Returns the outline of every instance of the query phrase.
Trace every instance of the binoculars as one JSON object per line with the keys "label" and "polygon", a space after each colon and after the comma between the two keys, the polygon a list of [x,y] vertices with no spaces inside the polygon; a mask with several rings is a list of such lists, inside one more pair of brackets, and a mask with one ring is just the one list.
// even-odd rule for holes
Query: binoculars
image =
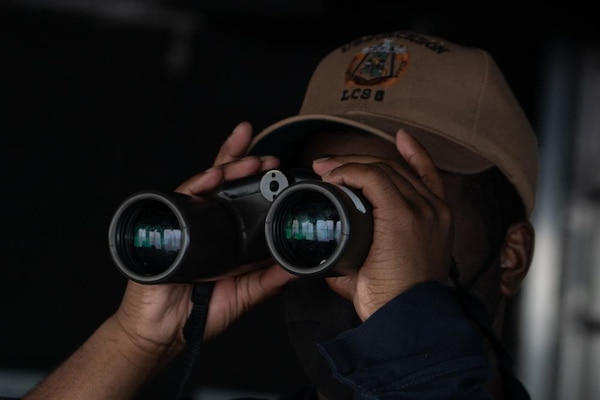
{"label": "binoculars", "polygon": [[362,265],[371,246],[373,225],[371,206],[359,191],[344,186],[323,182],[313,171],[298,169],[274,170],[223,183],[219,189],[204,197],[155,190],[139,192],[128,197],[118,208],[111,221],[109,229],[109,248],[111,256],[118,269],[129,279],[144,284],[214,280],[234,274],[238,267],[249,266],[271,258],[286,270],[299,276],[327,276],[346,275]]}

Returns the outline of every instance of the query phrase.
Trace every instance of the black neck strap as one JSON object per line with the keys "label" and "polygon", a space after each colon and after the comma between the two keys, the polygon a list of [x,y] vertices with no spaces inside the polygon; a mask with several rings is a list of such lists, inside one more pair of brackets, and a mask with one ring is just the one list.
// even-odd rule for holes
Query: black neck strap
{"label": "black neck strap", "polygon": [[186,387],[187,382],[192,371],[203,343],[203,339],[208,312],[208,308],[215,282],[212,281],[208,282],[194,283],[191,299],[193,303],[193,308],[184,328],[184,335],[186,342],[186,347],[183,356],[183,373],[180,380],[175,399],[181,399]]}

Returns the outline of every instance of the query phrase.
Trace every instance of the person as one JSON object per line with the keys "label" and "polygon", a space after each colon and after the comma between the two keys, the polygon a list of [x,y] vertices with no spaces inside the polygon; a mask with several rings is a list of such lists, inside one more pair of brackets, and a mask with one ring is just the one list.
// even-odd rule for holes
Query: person
{"label": "person", "polygon": [[[398,31],[356,38],[324,56],[310,80],[299,114],[275,123],[254,136],[250,122],[242,121],[220,147],[213,166],[182,183],[176,191],[202,198],[225,182],[277,168],[310,167],[323,181],[359,190],[372,206],[373,225],[371,246],[362,266],[350,274],[301,279],[269,260],[214,282],[203,335],[206,344],[254,306],[277,293],[284,296],[290,339],[313,384],[284,394],[292,399],[385,399],[466,398],[525,399],[530,397],[511,368],[511,357],[500,339],[508,301],[516,294],[529,269],[534,250],[534,230],[529,218],[534,207],[538,167],[537,140],[533,128],[495,61],[487,51],[460,45],[445,39],[409,31]],[[144,285],[129,280],[120,306],[76,352],[27,394],[24,399],[132,399],[161,370],[185,349],[184,328],[192,310],[192,283]]]}

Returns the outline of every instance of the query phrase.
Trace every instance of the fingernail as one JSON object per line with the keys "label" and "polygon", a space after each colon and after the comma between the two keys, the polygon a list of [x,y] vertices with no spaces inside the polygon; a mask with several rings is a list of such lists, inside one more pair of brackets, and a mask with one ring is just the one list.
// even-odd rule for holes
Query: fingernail
{"label": "fingernail", "polygon": [[238,123],[234,128],[232,132],[232,135],[236,134],[243,126],[247,124],[247,122],[245,121],[241,121],[243,122]]}
{"label": "fingernail", "polygon": [[332,157],[327,156],[325,157],[323,157],[313,160],[313,163],[318,163],[326,161],[330,159]]}

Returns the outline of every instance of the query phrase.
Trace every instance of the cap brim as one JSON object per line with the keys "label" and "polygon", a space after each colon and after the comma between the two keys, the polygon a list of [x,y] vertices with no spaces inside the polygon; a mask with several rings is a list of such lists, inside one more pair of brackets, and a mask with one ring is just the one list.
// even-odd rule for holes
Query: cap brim
{"label": "cap brim", "polygon": [[395,144],[395,135],[398,129],[403,129],[417,139],[430,155],[435,165],[440,169],[451,172],[465,174],[477,173],[486,170],[493,165],[491,161],[475,153],[464,146],[444,136],[443,132],[433,132],[406,122],[387,119],[368,113],[355,112],[342,115],[315,114],[294,116],[280,121],[266,128],[255,137],[250,147],[249,154],[258,155],[274,155],[283,159],[292,157],[310,135],[319,132],[327,132],[328,129],[337,128],[341,125],[355,128],[369,133]]}

